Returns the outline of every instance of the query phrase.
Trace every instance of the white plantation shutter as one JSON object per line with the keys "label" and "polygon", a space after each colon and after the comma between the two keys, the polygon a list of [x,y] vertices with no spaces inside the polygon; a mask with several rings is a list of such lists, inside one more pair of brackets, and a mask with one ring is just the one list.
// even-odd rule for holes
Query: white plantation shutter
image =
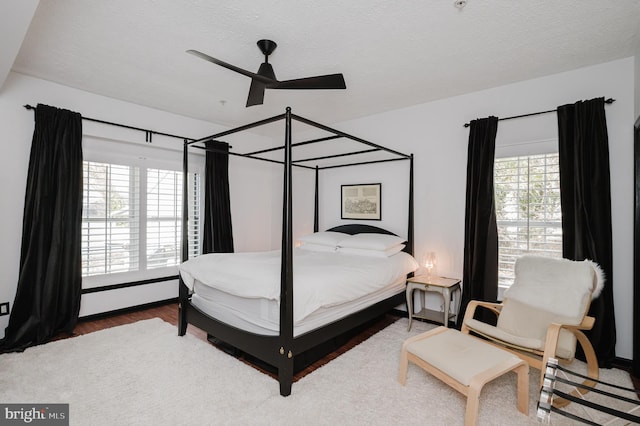
{"label": "white plantation shutter", "polygon": [[202,240],[201,235],[201,220],[202,214],[201,205],[201,195],[202,189],[201,184],[202,174],[198,173],[189,174],[188,190],[190,195],[189,204],[188,230],[189,236],[189,249],[188,258],[191,259],[201,254],[201,246]]}
{"label": "white plantation shutter", "polygon": [[562,258],[562,220],[560,202],[559,169],[558,153],[495,159],[494,180],[499,248],[498,268],[499,286],[503,288],[508,287],[513,283],[515,259],[524,254],[534,254]]}
{"label": "white plantation shutter", "polygon": [[139,201],[137,188],[139,183],[138,168],[84,161],[84,171],[82,238],[82,274],[86,276],[138,270],[139,254],[138,238],[139,234]]}
{"label": "white plantation shutter", "polygon": [[[174,266],[180,263],[182,200],[182,171],[84,161],[84,180],[82,238],[82,276],[88,276],[157,269]],[[199,230],[200,206],[200,174],[189,174],[190,208],[189,257],[196,256],[200,251]]]}
{"label": "white plantation shutter", "polygon": [[178,265],[180,258],[179,254],[181,230],[181,209],[182,173],[167,170],[149,169],[147,173],[147,185],[146,238],[146,248],[147,268],[151,269],[160,267]]}
{"label": "white plantation shutter", "polygon": [[[183,185],[181,172],[155,169],[147,169],[147,197],[146,226],[147,268],[151,269],[160,267],[176,265],[180,263],[180,255],[182,228],[182,189]],[[198,228],[199,208],[199,175],[190,174],[189,190],[191,194],[189,210],[190,215],[189,228],[189,258],[193,257],[199,253]]]}

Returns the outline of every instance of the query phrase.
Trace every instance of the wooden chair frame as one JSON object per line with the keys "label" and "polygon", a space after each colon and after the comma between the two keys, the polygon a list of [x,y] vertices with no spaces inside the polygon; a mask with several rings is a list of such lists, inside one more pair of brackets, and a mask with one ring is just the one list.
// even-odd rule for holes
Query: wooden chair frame
{"label": "wooden chair frame", "polygon": [[[499,316],[504,303],[496,303],[477,301],[473,300],[468,304],[461,329],[462,333],[479,336],[491,344],[511,352],[526,362],[531,367],[540,370],[540,387],[543,383],[545,368],[550,358],[557,358],[560,362],[568,364],[572,362],[573,358],[568,359],[558,358],[556,352],[560,330],[564,329],[574,334],[583,350],[587,364],[587,375],[590,379],[585,379],[583,385],[594,388],[599,377],[599,368],[597,358],[593,347],[583,331],[592,329],[596,318],[585,316],[580,325],[574,325],[555,323],[551,323],[547,330],[544,351],[519,346],[482,333],[467,326],[466,321],[473,318],[478,307],[485,308]],[[560,407],[565,406],[570,402],[564,399],[556,398],[553,406]],[[577,388],[571,393],[576,396],[586,394],[589,390]]]}

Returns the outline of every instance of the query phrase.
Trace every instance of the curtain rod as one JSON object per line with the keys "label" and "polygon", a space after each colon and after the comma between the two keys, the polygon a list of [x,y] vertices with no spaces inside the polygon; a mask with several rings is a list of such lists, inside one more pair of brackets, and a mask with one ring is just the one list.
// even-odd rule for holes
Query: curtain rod
{"label": "curtain rod", "polygon": [[[181,139],[184,141],[192,141],[195,139],[156,131],[112,122],[96,119],[86,117],[82,116],[82,119],[85,120],[103,124],[134,130],[145,132],[146,136],[145,142],[151,143],[153,134],[165,136],[175,138]],[[34,110],[37,108],[27,104],[23,106],[28,110]]]}
{"label": "curtain rod", "polygon": [[[531,113],[514,116],[509,117],[499,118],[498,121],[511,120],[509,119],[521,118],[525,117],[538,115],[555,112],[558,110],[556,109],[552,109],[554,110],[550,110],[544,111]],[[605,104],[611,104],[616,101],[614,100],[616,99],[611,98],[604,100]],[[470,122],[463,124],[465,128],[470,126]]]}

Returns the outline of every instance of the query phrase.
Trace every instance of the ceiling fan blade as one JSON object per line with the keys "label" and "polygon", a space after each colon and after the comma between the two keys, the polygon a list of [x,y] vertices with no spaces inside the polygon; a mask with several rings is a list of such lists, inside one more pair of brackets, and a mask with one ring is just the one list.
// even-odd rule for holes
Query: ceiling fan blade
{"label": "ceiling fan blade", "polygon": [[346,89],[346,85],[342,74],[331,74],[329,75],[317,76],[283,81],[267,84],[267,88],[272,89]]}
{"label": "ceiling fan blade", "polygon": [[[250,106],[263,104],[264,97],[264,93],[267,85],[263,82],[256,79],[252,79],[246,106],[248,107]],[[274,71],[272,67],[269,63],[265,62],[260,65],[257,75],[270,79],[273,83],[269,84],[276,84],[277,80]]]}
{"label": "ceiling fan blade", "polygon": [[252,78],[248,97],[246,107],[249,107],[255,105],[259,105],[263,104],[265,88],[266,88],[265,84]]}
{"label": "ceiling fan blade", "polygon": [[188,53],[228,69],[249,77],[260,82],[264,84],[277,84],[277,80],[272,79],[243,69],[228,63],[212,57],[199,51],[190,49],[186,51]]}

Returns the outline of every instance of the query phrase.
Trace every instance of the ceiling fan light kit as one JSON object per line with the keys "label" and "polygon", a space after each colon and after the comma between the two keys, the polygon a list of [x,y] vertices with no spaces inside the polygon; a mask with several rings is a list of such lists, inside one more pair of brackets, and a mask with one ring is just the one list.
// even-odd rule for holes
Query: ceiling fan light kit
{"label": "ceiling fan light kit", "polygon": [[277,45],[273,40],[262,39],[257,42],[259,48],[265,57],[264,62],[260,65],[257,74],[243,69],[195,50],[187,50],[187,53],[191,54],[218,65],[251,78],[251,82],[246,107],[263,104],[264,98],[264,93],[266,89],[296,89],[300,90],[321,89],[346,89],[346,85],[342,74],[333,74],[296,79],[281,81],[277,80],[273,67],[269,64],[268,59],[269,55],[276,49]]}

